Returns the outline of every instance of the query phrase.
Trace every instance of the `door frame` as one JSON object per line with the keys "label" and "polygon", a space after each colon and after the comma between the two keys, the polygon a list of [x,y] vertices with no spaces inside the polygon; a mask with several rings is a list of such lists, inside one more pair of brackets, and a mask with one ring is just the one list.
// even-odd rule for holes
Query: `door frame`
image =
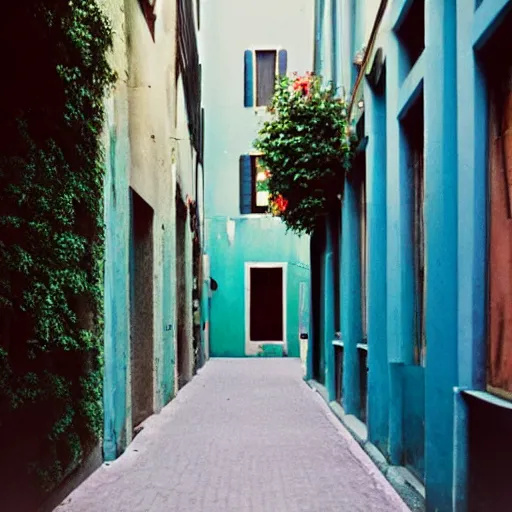
{"label": "door frame", "polygon": [[[257,355],[261,352],[261,345],[278,345],[283,347],[283,353],[287,353],[287,273],[288,263],[284,262],[245,262],[245,352],[246,356]],[[283,341],[251,341],[250,336],[251,280],[251,268],[278,268],[282,269],[282,290],[283,326],[282,330],[283,334]]]}

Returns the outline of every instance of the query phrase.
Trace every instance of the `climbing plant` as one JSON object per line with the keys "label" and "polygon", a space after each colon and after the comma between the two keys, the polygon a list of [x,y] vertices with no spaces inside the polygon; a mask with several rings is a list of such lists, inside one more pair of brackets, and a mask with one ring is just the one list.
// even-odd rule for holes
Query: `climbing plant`
{"label": "climbing plant", "polygon": [[317,227],[318,218],[327,211],[342,191],[344,174],[350,167],[353,150],[353,142],[350,134],[345,101],[336,96],[336,91],[332,84],[324,86],[320,77],[309,73],[304,76],[282,77],[277,80],[275,93],[269,109],[272,116],[270,120],[265,122],[255,142],[255,147],[262,152],[262,159],[268,171],[265,186],[269,193],[269,212],[281,217],[288,229],[299,234],[310,233]]}
{"label": "climbing plant", "polygon": [[0,145],[0,435],[17,432],[28,446],[22,453],[29,472],[38,475],[45,490],[51,489],[81,462],[99,438],[102,428],[102,267],[104,242],[103,223],[103,164],[100,138],[104,120],[104,91],[116,79],[106,57],[112,43],[112,32],[108,21],[95,0],[26,0],[22,2],[6,2],[0,23],[0,44],[4,74],[1,82]]}

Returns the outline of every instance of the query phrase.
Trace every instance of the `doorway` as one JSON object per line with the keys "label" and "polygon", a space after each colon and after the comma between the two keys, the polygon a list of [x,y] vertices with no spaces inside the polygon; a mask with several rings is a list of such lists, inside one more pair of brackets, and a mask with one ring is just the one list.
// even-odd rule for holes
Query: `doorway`
{"label": "doorway", "polygon": [[188,310],[191,305],[188,295],[187,276],[187,231],[188,209],[181,197],[181,191],[178,185],[175,198],[176,204],[176,289],[177,311],[177,360],[178,382],[178,389],[180,389],[192,379],[191,338],[191,332],[189,329],[191,322],[191,311]]}
{"label": "doorway", "polygon": [[255,355],[261,353],[263,346],[281,346],[284,355],[286,351],[286,263],[246,263],[246,355]]}
{"label": "doorway", "polygon": [[132,217],[130,253],[131,353],[131,385],[132,423],[134,427],[138,425],[153,413],[153,361],[154,357],[153,338],[153,210],[135,191],[131,190],[131,209]]}

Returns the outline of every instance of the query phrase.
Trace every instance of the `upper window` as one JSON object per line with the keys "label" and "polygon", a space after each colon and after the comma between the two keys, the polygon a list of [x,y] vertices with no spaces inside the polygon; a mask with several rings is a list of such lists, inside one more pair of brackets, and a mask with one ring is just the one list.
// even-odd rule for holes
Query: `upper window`
{"label": "upper window", "polygon": [[401,80],[405,79],[414,65],[421,55],[425,47],[425,0],[413,0],[412,4],[407,10],[402,21],[396,31],[397,36],[400,42],[401,59],[400,60],[399,71]]}
{"label": "upper window", "polygon": [[263,167],[261,159],[258,155],[241,155],[240,160],[240,210],[242,214],[259,213],[265,213],[268,209],[268,198],[269,194],[267,185],[268,175],[268,171]]}
{"label": "upper window", "polygon": [[286,50],[267,49],[263,50],[246,50],[244,57],[245,61],[244,74],[244,105],[247,107],[264,107],[270,105],[274,93],[276,76],[281,75],[285,75],[287,70],[287,54]]}
{"label": "upper window", "polygon": [[268,106],[271,102],[274,93],[276,74],[277,72],[276,67],[277,57],[275,49],[274,51],[265,50],[265,51],[255,51],[256,71],[256,106]]}
{"label": "upper window", "polygon": [[149,28],[153,40],[155,40],[155,25],[156,19],[155,8],[156,0],[139,0],[140,5]]}

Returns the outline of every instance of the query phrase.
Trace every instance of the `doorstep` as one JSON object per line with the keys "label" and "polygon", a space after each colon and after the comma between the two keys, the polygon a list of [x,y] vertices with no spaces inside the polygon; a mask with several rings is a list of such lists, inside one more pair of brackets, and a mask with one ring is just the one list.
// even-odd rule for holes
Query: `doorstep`
{"label": "doorstep", "polygon": [[406,468],[402,466],[396,466],[390,465],[385,457],[375,445],[368,441],[367,436],[367,426],[355,416],[346,414],[342,407],[338,402],[334,401],[329,402],[326,387],[314,380],[306,380],[307,384],[320,395],[327,404],[333,413],[340,421],[362,448],[381,472],[391,484],[407,505],[412,512],[425,512],[425,488],[422,482],[418,479]]}

